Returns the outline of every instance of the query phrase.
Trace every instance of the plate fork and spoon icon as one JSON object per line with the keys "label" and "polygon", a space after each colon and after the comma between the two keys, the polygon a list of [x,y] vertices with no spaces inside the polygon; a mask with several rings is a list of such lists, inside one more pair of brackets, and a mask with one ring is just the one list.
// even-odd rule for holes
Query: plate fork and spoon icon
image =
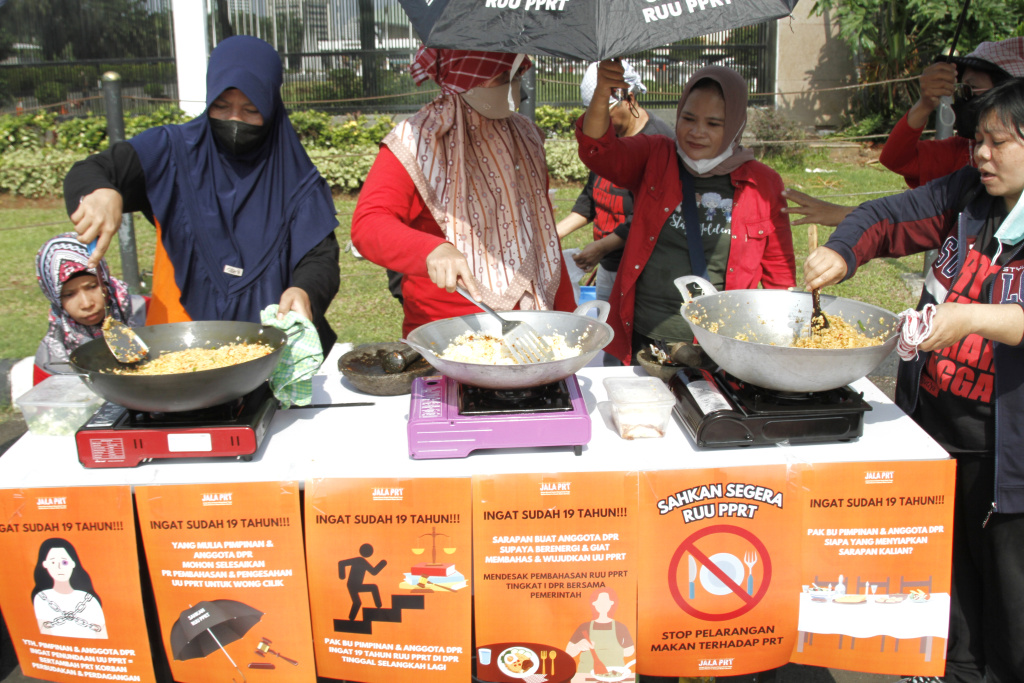
{"label": "plate fork and spoon icon", "polygon": [[[746,590],[749,595],[753,595],[754,585],[753,568],[759,560],[757,552],[751,551],[744,553],[742,565],[737,557],[729,553],[718,553],[708,558],[710,562],[698,568],[698,563],[693,555],[688,556],[689,595],[692,600],[695,596],[695,590],[698,575],[702,586],[708,593],[715,595],[725,595],[733,591],[706,565],[711,563],[720,571],[741,586],[746,573]],[[742,568],[746,565],[746,571]]]}

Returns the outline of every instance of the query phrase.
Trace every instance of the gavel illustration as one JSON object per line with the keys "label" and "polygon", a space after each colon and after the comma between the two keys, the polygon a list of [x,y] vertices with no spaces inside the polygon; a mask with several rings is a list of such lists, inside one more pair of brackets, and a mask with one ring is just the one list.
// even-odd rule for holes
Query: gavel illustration
{"label": "gavel illustration", "polygon": [[293,665],[298,665],[298,662],[283,655],[270,648],[270,645],[272,641],[264,637],[261,640],[257,646],[256,654],[262,657],[266,656],[267,654],[276,656]]}

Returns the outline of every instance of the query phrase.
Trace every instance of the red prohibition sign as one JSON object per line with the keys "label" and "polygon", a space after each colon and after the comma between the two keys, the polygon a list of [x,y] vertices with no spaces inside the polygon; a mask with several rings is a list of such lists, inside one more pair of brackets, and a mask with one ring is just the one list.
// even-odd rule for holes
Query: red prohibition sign
{"label": "red prohibition sign", "polygon": [[[670,560],[668,576],[668,587],[673,598],[682,610],[692,616],[711,621],[721,621],[738,617],[746,613],[759,603],[767,591],[772,573],[772,566],[766,545],[751,532],[738,526],[720,524],[709,526],[693,534],[681,543]],[[749,595],[704,553],[696,547],[695,543],[702,538],[717,533],[736,535],[750,542],[760,554],[760,558],[763,562],[763,575],[758,589],[754,595]],[[702,611],[689,604],[680,591],[677,579],[679,564],[687,551],[745,603],[738,608],[724,613],[711,613]]]}

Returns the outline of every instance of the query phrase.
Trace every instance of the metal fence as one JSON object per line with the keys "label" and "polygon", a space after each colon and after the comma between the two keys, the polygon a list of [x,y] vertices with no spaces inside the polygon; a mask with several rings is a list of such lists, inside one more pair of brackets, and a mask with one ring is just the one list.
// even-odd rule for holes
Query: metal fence
{"label": "metal fence", "polygon": [[[290,109],[315,109],[334,114],[381,112],[394,113],[415,111],[438,92],[431,83],[415,88],[407,69],[419,43],[396,0],[206,0],[210,45],[232,34],[258,35],[277,47],[286,66],[282,96]],[[0,20],[17,45],[0,64],[0,114],[49,105],[70,116],[103,112],[99,77],[109,69],[121,74],[125,113],[143,113],[177,101],[176,70],[172,50],[171,0],[105,0],[100,4],[121,3],[141,12],[135,36],[127,26],[122,41],[110,44],[109,53],[94,59],[72,59],[77,43],[49,45],[45,55],[41,38],[55,19],[25,11],[14,17],[9,10],[29,6],[37,0],[11,0],[0,8]],[[702,65],[717,64],[733,67],[745,77],[753,94],[774,91],[775,21],[760,25],[713,34],[627,56],[650,90],[643,100],[645,106],[675,106],[686,80]],[[535,57],[538,104],[565,107],[580,106],[579,84],[588,64],[550,57]],[[771,104],[771,95],[752,96],[751,104]],[[77,31],[96,30],[93,25],[80,24]],[[124,45],[132,45],[134,54],[125,54]]]}

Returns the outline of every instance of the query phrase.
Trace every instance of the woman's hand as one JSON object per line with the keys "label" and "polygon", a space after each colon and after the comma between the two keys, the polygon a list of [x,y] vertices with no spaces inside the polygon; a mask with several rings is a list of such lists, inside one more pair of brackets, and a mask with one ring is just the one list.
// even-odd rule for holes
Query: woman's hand
{"label": "woman's hand", "polygon": [[81,198],[78,208],[70,216],[80,242],[87,244],[96,239],[97,245],[89,259],[88,267],[96,268],[109,247],[114,236],[120,228],[122,218],[123,198],[117,191],[109,188],[100,188]]}
{"label": "woman's hand", "polygon": [[835,227],[856,207],[848,207],[826,202],[803,193],[792,189],[787,189],[782,192],[782,196],[798,206],[788,206],[781,209],[782,213],[791,215],[795,214],[804,216],[798,220],[791,221],[791,225],[815,224]]}
{"label": "woman's hand", "polygon": [[570,657],[576,657],[582,652],[594,649],[592,643],[585,638],[581,638],[579,642],[573,643],[571,642],[567,645],[566,650]]}
{"label": "woman's hand", "polygon": [[956,343],[971,333],[977,334],[987,339],[1011,345],[1018,345],[1024,335],[1024,310],[1018,304],[970,304],[944,303],[937,306],[932,322],[931,333],[926,340],[919,345],[919,351],[930,351],[943,349]]}
{"label": "woman's hand", "polygon": [[921,96],[908,113],[907,122],[912,129],[921,129],[927,124],[929,116],[939,106],[941,97],[953,95],[957,76],[956,64],[948,62],[936,62],[924,69],[919,79]]}
{"label": "woman's hand", "polygon": [[277,315],[277,320],[282,320],[288,312],[293,311],[308,320],[312,321],[312,312],[309,297],[306,291],[298,287],[289,287],[282,294],[279,304],[279,309]]}
{"label": "woman's hand", "polygon": [[461,284],[475,300],[480,301],[482,296],[464,255],[452,243],[446,242],[437,247],[428,254],[426,262],[428,276],[433,283],[449,292],[454,292],[457,285]]}
{"label": "woman's hand", "polygon": [[573,260],[578,267],[585,272],[589,272],[596,267],[604,256],[604,252],[600,247],[597,242],[592,242],[587,245],[579,252],[573,255]]}
{"label": "woman's hand", "polygon": [[620,61],[616,59],[600,61],[597,71],[597,81],[591,102],[584,116],[583,125],[583,133],[589,137],[596,139],[601,137],[607,132],[610,120],[609,109],[609,101],[612,89],[621,88],[627,93],[630,86],[624,79],[624,69]]}
{"label": "woman's hand", "polygon": [[847,275],[847,265],[844,259],[836,252],[826,247],[817,247],[807,258],[804,265],[804,287],[808,290],[820,289],[823,287],[838,283]]}
{"label": "woman's hand", "polygon": [[582,270],[587,272],[595,268],[606,255],[616,250],[624,247],[625,241],[620,237],[614,233],[609,233],[608,235],[587,245],[579,252],[573,255],[574,263]]}

